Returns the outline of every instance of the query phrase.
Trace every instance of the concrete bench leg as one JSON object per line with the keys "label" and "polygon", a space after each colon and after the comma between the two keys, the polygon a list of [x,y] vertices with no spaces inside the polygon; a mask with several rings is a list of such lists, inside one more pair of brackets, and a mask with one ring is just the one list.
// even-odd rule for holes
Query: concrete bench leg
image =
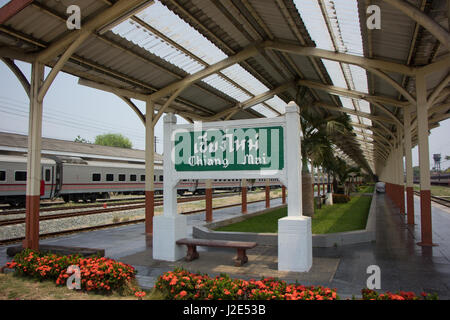
{"label": "concrete bench leg", "polygon": [[196,249],[196,246],[194,245],[187,245],[188,250],[187,252],[187,256],[185,258],[186,261],[191,261],[196,259],[199,258],[199,255]]}
{"label": "concrete bench leg", "polygon": [[244,249],[237,249],[237,259],[235,261],[235,266],[241,266],[247,262],[248,261],[248,257],[246,255],[246,250]]}

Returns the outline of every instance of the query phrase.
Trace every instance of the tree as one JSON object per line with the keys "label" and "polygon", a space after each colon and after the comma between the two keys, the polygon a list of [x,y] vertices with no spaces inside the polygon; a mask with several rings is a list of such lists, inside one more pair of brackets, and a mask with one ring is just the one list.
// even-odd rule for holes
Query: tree
{"label": "tree", "polygon": [[302,160],[302,166],[303,214],[311,217],[314,213],[314,191],[312,186],[313,178],[308,168],[308,159],[310,159],[312,165],[321,166],[327,170],[329,159],[333,157],[332,143],[334,138],[343,134],[349,134],[351,128],[348,116],[341,116],[325,118],[309,111],[308,108],[303,108],[300,118],[303,135],[301,144]]}
{"label": "tree", "polygon": [[336,157],[336,161],[334,169],[337,176],[340,184],[344,186],[344,193],[349,196],[350,190],[350,186],[348,180],[352,173],[360,174],[360,168],[356,167],[349,166],[346,161],[338,157]]}
{"label": "tree", "polygon": [[92,143],[87,140],[83,138],[82,139],[80,135],[76,135],[78,136],[74,139],[74,142],[85,143]]}
{"label": "tree", "polygon": [[108,133],[109,134],[105,134],[96,136],[95,140],[95,144],[99,145],[117,147],[131,149],[132,147],[132,143],[128,138],[123,136],[122,134]]}

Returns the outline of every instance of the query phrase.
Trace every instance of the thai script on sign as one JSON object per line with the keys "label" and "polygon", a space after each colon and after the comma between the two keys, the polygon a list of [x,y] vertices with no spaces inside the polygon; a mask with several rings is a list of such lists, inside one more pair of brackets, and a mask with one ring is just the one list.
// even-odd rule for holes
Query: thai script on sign
{"label": "thai script on sign", "polygon": [[244,170],[282,170],[284,167],[284,146],[283,127],[277,126],[275,127],[239,128],[213,129],[193,131],[183,130],[176,130],[173,137],[174,141],[174,145],[172,158],[175,163],[175,171],[221,171]]}

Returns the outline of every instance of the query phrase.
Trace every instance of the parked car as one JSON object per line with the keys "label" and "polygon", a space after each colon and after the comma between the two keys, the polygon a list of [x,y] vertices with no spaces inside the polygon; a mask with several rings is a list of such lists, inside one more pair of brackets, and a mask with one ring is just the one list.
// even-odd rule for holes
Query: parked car
{"label": "parked car", "polygon": [[376,192],[379,193],[385,193],[385,183],[383,182],[377,182],[375,186]]}

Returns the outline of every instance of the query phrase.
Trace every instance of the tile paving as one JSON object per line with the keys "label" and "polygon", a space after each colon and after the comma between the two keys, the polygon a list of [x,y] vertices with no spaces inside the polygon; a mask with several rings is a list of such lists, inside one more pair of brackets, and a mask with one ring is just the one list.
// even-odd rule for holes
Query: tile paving
{"label": "tile paving", "polygon": [[[368,265],[379,265],[381,272],[381,291],[411,290],[417,293],[424,291],[437,292],[442,299],[450,299],[450,209],[434,204],[432,209],[433,221],[433,241],[440,245],[433,247],[420,247],[416,243],[420,241],[420,199],[415,196],[415,226],[406,226],[406,216],[400,214],[389,199],[383,195],[377,197],[376,242],[327,248],[313,248],[313,268],[307,273],[277,271],[277,247],[260,245],[253,249],[246,251],[250,261],[242,267],[235,267],[233,260],[236,254],[235,250],[212,248],[199,248],[200,258],[188,263],[183,260],[175,262],[156,261],[152,259],[151,242],[144,234],[144,223],[108,229],[81,233],[42,240],[40,243],[71,246],[105,248],[107,256],[134,265],[138,271],[138,281],[143,288],[150,288],[159,275],[177,266],[181,266],[193,272],[199,271],[213,276],[222,273],[226,273],[233,277],[258,279],[264,276],[274,276],[289,282],[297,281],[305,285],[318,284],[338,289],[340,297],[349,297],[360,294],[360,290],[365,287],[368,276],[367,271]],[[214,220],[227,219],[240,213],[239,207],[214,210]],[[192,231],[192,226],[204,224],[205,213],[188,216],[188,233]],[[12,259],[6,256],[6,246],[1,246],[0,251],[0,266]],[[264,201],[248,205],[249,213],[264,209]],[[273,199],[270,206],[281,205],[281,199]]]}

